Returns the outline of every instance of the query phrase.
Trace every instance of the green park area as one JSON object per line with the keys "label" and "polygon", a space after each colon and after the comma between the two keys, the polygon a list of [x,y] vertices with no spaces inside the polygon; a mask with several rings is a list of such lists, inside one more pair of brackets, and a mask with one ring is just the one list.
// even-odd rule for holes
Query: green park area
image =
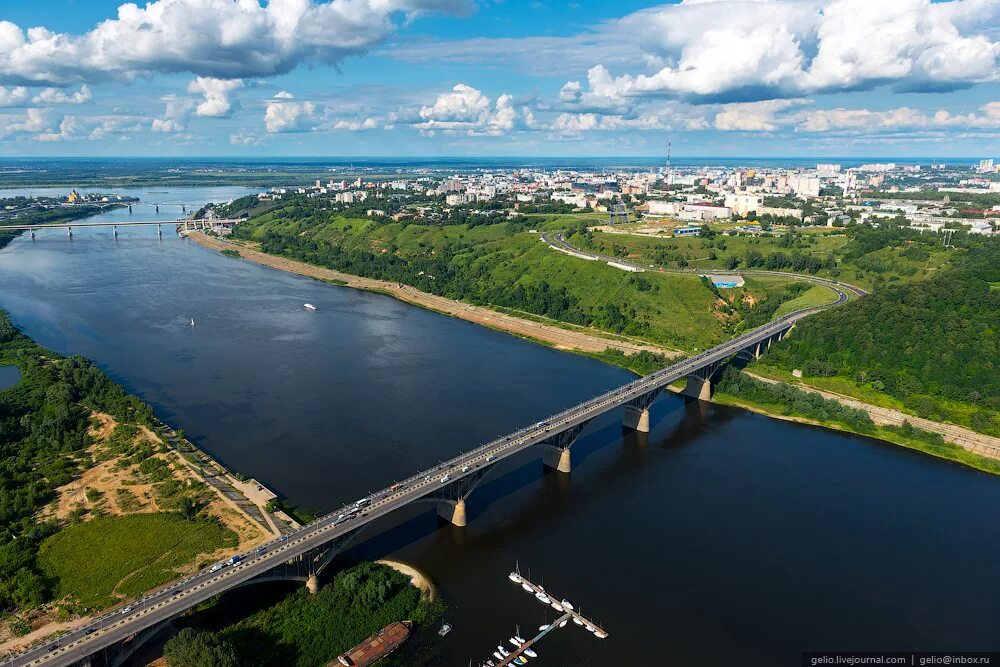
{"label": "green park area", "polygon": [[56,598],[68,597],[89,608],[103,608],[123,599],[130,599],[177,577],[178,569],[192,564],[198,555],[211,553],[221,548],[234,548],[237,543],[236,535],[213,520],[188,521],[176,514],[148,513],[98,518],[70,526],[45,539],[40,546],[38,560],[42,571],[55,582],[54,593]]}

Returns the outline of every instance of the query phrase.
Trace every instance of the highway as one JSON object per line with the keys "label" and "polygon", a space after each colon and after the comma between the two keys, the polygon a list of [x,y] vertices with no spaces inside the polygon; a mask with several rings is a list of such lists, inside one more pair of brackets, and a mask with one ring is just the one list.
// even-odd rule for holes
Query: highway
{"label": "highway", "polygon": [[706,367],[724,360],[791,327],[798,318],[847,301],[851,288],[832,281],[826,281],[839,297],[834,303],[797,311],[708,350],[577,405],[457,456],[353,503],[344,506],[289,534],[242,555],[243,560],[236,564],[217,565],[173,582],[119,609],[115,609],[60,637],[2,661],[0,665],[35,665],[56,666],[69,665],[164,620],[177,616],[191,607],[363,526],[467,476],[473,475],[576,425],[583,423]]}

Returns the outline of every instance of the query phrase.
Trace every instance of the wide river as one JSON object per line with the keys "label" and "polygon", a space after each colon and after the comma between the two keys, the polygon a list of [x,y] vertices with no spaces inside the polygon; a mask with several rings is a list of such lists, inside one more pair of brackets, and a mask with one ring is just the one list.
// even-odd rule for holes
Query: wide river
{"label": "wide river", "polygon": [[[455,630],[418,661],[460,667],[484,658],[519,625],[525,635],[554,615],[506,578],[515,563],[561,597],[569,597],[608,629],[610,638],[601,642],[572,624],[541,641],[537,665],[797,665],[802,650],[996,650],[1000,644],[999,479],[879,442],[670,396],[654,404],[651,434],[622,436],[618,414],[600,420],[574,448],[573,474],[544,473],[536,451],[511,461],[470,497],[468,528],[439,525],[431,505],[419,505],[396,526],[356,546],[352,555],[401,559],[426,572],[440,588]],[[628,372],[415,308],[381,295],[340,288],[219,255],[166,232],[160,241],[152,228],[122,228],[116,241],[109,230],[76,230],[72,240],[56,230],[18,239],[0,253],[0,304],[31,337],[61,353],[85,355],[154,406],[158,414],[234,469],[256,477],[304,508],[323,512],[472,446],[629,380]],[[246,192],[235,188],[191,189],[136,193],[146,201],[201,203],[230,199]],[[151,207],[136,207],[131,219],[154,219]],[[160,218],[179,217],[180,208],[163,206]],[[303,302],[318,304],[318,312],[305,312]],[[108,216],[128,219],[124,209]]]}

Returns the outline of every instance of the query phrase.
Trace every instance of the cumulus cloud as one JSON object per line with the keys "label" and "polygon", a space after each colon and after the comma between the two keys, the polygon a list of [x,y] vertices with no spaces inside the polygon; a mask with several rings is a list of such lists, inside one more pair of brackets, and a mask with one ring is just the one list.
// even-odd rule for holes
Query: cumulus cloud
{"label": "cumulus cloud", "polygon": [[0,107],[7,107],[20,106],[26,103],[30,98],[30,93],[26,87],[11,87],[11,88],[0,86]]}
{"label": "cumulus cloud", "polygon": [[33,98],[33,103],[38,104],[52,105],[63,104],[82,104],[88,102],[92,99],[92,94],[89,87],[84,83],[77,92],[71,93],[55,88],[46,88]]}
{"label": "cumulus cloud", "polygon": [[577,91],[581,99],[589,93],[602,98],[674,96],[705,102],[738,102],[858,89],[888,83],[907,91],[940,90],[997,80],[1000,43],[994,39],[1000,19],[999,0],[896,0],[881,2],[861,0],[687,0],[681,3],[643,10],[619,20],[618,31],[638,36],[645,51],[663,64],[655,72],[601,77],[586,91]]}
{"label": "cumulus cloud", "polygon": [[623,130],[700,130],[708,128],[709,124],[701,113],[694,113],[689,109],[680,107],[674,104],[666,105],[631,116],[590,112],[575,113],[565,112],[558,115],[548,127],[557,136],[565,138],[579,137],[582,133]]}
{"label": "cumulus cloud", "polygon": [[497,136],[516,129],[532,129],[536,123],[532,112],[525,106],[518,108],[513,97],[508,94],[502,94],[494,102],[486,95],[479,90],[468,85],[460,83],[454,86],[451,91],[439,94],[432,105],[422,106],[419,112],[419,121],[414,125],[424,133],[432,133],[439,130],[448,133],[464,133],[471,136],[482,135]]}
{"label": "cumulus cloud", "polygon": [[715,128],[724,131],[746,131],[755,132],[776,130],[782,122],[776,116],[781,112],[794,107],[813,103],[807,99],[779,99],[748,103],[740,103],[724,105],[721,111],[715,116],[714,123]]}
{"label": "cumulus cloud", "polygon": [[337,63],[349,56],[364,52],[394,32],[394,15],[412,16],[427,12],[464,13],[471,8],[469,0],[273,0],[263,4],[258,0],[155,0],[142,7],[129,2],[118,7],[117,17],[101,22],[91,31],[78,35],[54,32],[40,26],[24,30],[10,21],[0,21],[0,82],[20,85],[41,84],[58,86],[152,73],[188,72],[218,79],[234,79],[285,73],[304,62]]}
{"label": "cumulus cloud", "polygon": [[323,119],[319,109],[315,103],[309,101],[301,102],[290,101],[287,99],[272,99],[267,104],[265,112],[265,127],[269,133],[283,133],[306,132],[317,129]]}
{"label": "cumulus cloud", "polygon": [[232,92],[244,86],[243,79],[220,79],[209,77],[198,77],[188,85],[188,92],[202,94],[205,100],[195,107],[195,115],[202,117],[226,117],[239,107],[239,103],[230,99]]}
{"label": "cumulus cloud", "polygon": [[168,95],[162,98],[165,103],[165,109],[164,114],[152,121],[151,128],[153,132],[177,134],[183,131],[195,110],[196,105],[193,101],[173,95]]}

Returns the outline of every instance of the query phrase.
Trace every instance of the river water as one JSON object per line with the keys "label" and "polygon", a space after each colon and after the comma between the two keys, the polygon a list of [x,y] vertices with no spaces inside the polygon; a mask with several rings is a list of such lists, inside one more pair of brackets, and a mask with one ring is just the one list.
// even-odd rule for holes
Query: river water
{"label": "river water", "polygon": [[[554,615],[505,578],[515,564],[561,597],[570,597],[612,634],[602,642],[572,624],[541,641],[537,665],[796,665],[803,650],[995,650],[1000,642],[995,620],[1000,616],[1000,531],[996,530],[1000,483],[992,477],[879,442],[668,396],[654,404],[652,433],[622,435],[618,414],[604,417],[573,448],[573,474],[544,473],[537,452],[526,452],[497,471],[469,498],[469,527],[440,526],[431,505],[415,506],[353,548],[348,557],[390,557],[411,563],[432,577],[450,606],[446,617],[456,627],[419,664],[457,665],[485,658],[520,625],[523,636]],[[0,304],[31,337],[61,353],[85,355],[155,407],[157,414],[235,470],[252,475],[305,508],[322,512],[470,447],[629,380],[628,372],[415,308],[381,295],[340,288],[219,255],[168,233],[160,240],[153,229],[121,227],[116,241],[109,230],[75,230],[73,240],[56,231],[18,239],[0,253]],[[146,201],[201,203],[230,199],[246,192],[235,187],[135,193]],[[135,207],[132,218],[156,219],[153,209]],[[162,207],[160,218],[178,217],[179,211]],[[303,310],[305,301],[319,305],[317,313]],[[126,220],[127,210],[107,215]]]}

